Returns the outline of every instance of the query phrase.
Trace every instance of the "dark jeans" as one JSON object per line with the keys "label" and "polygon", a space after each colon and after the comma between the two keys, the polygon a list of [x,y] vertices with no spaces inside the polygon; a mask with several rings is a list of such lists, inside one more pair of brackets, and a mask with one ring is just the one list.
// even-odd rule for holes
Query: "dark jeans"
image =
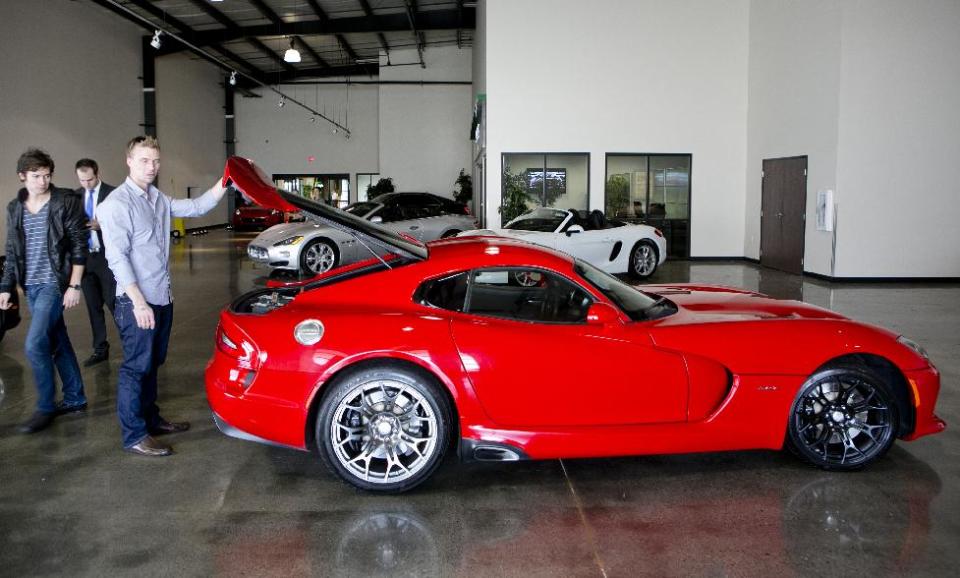
{"label": "dark jeans", "polygon": [[156,403],[158,390],[157,376],[159,367],[165,361],[172,323],[173,305],[159,306],[151,305],[155,319],[155,329],[141,329],[137,325],[131,300],[127,296],[116,297],[114,316],[121,338],[124,356],[119,372],[117,399],[117,408],[121,429],[123,446],[127,448],[143,440],[161,421],[159,409]]}
{"label": "dark jeans", "polygon": [[81,284],[93,334],[93,348],[95,352],[103,352],[109,347],[107,336],[105,317],[103,309],[105,304],[112,314],[114,312],[116,285],[113,274],[108,267],[103,251],[91,252],[88,257]]}
{"label": "dark jeans", "polygon": [[86,399],[80,369],[63,320],[63,296],[57,283],[28,285],[24,290],[32,316],[25,343],[25,353],[32,367],[38,393],[37,411],[45,413],[54,413],[56,408],[55,401],[56,388],[54,370],[55,366],[62,383],[64,406],[74,406],[86,403]]}

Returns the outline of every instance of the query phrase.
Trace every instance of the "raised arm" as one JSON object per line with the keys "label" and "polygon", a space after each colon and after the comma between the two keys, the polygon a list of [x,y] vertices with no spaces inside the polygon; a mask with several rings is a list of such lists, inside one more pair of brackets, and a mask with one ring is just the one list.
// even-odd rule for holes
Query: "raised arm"
{"label": "raised arm", "polygon": [[175,217],[196,217],[204,215],[215,207],[223,197],[227,189],[223,186],[219,178],[214,185],[202,195],[196,199],[171,199],[171,214]]}

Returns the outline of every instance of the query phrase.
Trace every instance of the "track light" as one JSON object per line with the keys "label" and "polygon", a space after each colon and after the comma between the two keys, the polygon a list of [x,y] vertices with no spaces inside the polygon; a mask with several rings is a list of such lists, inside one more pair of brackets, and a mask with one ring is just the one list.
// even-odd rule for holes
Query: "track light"
{"label": "track light", "polygon": [[162,31],[158,29],[154,31],[154,34],[150,44],[154,49],[160,49],[162,43],[160,38]]}
{"label": "track light", "polygon": [[282,108],[285,104],[285,96],[283,95],[282,94],[279,98],[278,104],[278,108]]}
{"label": "track light", "polygon": [[237,72],[236,71],[232,71],[229,78],[229,83],[231,86],[235,86],[237,81],[236,76],[237,76]]}
{"label": "track light", "polygon": [[314,115],[313,114],[310,118],[310,122],[315,124],[317,120],[317,117]]}
{"label": "track light", "polygon": [[290,43],[290,48],[286,50],[284,57],[284,61],[290,63],[297,63],[301,62],[301,56],[298,50],[294,48],[294,40],[291,36]]}

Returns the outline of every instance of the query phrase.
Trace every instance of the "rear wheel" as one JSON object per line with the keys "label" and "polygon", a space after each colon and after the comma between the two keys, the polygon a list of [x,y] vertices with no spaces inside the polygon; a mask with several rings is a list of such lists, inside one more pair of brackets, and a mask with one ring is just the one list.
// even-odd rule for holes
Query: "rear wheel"
{"label": "rear wheel", "polygon": [[345,481],[363,490],[397,493],[409,490],[426,480],[437,469],[449,443],[451,412],[446,396],[434,380],[420,371],[392,363],[377,363],[346,374],[333,383],[320,408],[316,428],[316,437],[321,456],[328,467]]}
{"label": "rear wheel", "polygon": [[659,260],[658,250],[653,243],[647,240],[641,240],[632,249],[628,266],[628,272],[633,278],[642,279],[649,277],[656,271]]}
{"label": "rear wheel", "polygon": [[859,469],[881,457],[892,445],[896,437],[899,414],[896,398],[890,386],[878,375],[866,367],[846,364],[826,369],[811,376],[800,390],[793,404],[788,427],[788,444],[797,455],[823,469],[843,471]]}
{"label": "rear wheel", "polygon": [[300,269],[302,273],[313,275],[323,273],[335,267],[338,262],[338,257],[337,250],[331,242],[325,240],[317,239],[308,243],[302,250],[300,256]]}

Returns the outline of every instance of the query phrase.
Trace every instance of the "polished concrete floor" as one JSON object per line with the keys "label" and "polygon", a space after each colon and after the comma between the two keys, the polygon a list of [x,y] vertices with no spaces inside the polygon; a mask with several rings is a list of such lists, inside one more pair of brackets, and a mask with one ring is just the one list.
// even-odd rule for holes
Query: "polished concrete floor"
{"label": "polished concrete floor", "polygon": [[[313,455],[226,438],[213,425],[203,391],[203,368],[211,353],[217,314],[230,298],[264,281],[264,273],[243,256],[247,236],[216,230],[205,236],[188,238],[174,249],[172,264],[177,301],[169,359],[161,374],[161,407],[166,418],[192,420],[194,428],[171,439],[178,453],[165,459],[142,458],[121,452],[114,403],[120,348],[115,336],[110,362],[83,371],[91,408],[86,416],[58,419],[49,430],[29,436],[15,434],[15,426],[31,414],[35,395],[22,348],[25,324],[5,336],[0,350],[0,576],[56,575],[303,576],[817,576],[956,575],[960,562],[960,311],[960,285],[831,284],[766,270],[744,262],[670,262],[653,277],[655,282],[690,281],[733,285],[810,302],[901,332],[925,346],[943,373],[939,413],[952,426],[943,434],[897,445],[883,460],[859,474],[830,474],[808,467],[786,454],[769,451],[463,466],[449,459],[430,482],[410,494],[386,497],[360,493],[335,480]],[[68,311],[68,326],[80,359],[90,354],[89,329],[83,307]]]}

